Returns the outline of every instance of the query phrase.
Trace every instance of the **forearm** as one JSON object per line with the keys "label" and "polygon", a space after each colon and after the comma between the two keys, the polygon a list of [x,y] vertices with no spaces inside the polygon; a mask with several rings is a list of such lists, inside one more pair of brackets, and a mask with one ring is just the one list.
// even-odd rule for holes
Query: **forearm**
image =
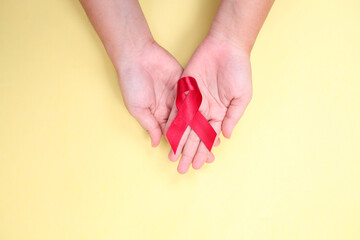
{"label": "forearm", "polygon": [[274,0],[222,0],[219,7],[211,28],[209,34],[224,39],[229,40],[245,51],[250,53],[259,32],[269,12]]}
{"label": "forearm", "polygon": [[102,41],[109,56],[115,66],[119,65],[122,58],[134,49],[141,49],[144,45],[153,40],[152,36],[144,16],[137,0],[80,0],[81,3],[97,33]]}

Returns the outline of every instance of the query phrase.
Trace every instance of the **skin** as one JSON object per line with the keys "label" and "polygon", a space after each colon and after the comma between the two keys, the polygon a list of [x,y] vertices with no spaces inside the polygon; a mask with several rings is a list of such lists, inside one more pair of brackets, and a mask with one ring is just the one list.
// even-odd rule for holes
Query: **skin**
{"label": "skin", "polygon": [[161,137],[165,130],[165,126],[169,116],[175,97],[176,84],[183,71],[182,67],[173,56],[155,42],[152,36],[139,4],[137,0],[80,0],[89,18],[103,43],[108,54],[117,72],[124,102],[129,112],[150,135],[152,146],[156,146],[160,143]]}
{"label": "skin", "polygon": [[[232,131],[244,112],[251,99],[252,93],[250,56],[253,45],[264,21],[273,3],[273,0],[222,0],[208,35],[197,49],[184,70],[174,58],[154,41],[139,4],[137,0],[80,0],[88,16],[104,45],[106,50],[116,69],[118,74],[120,86],[125,104],[130,113],[150,135],[153,147],[158,145],[162,135],[166,132],[177,113],[175,104],[176,84],[178,79],[183,76],[192,76],[196,78],[203,97],[200,111],[209,121],[218,135],[222,132],[225,137],[230,138]],[[194,132],[188,127],[181,140],[176,156],[170,150],[169,159],[175,161],[182,155],[178,165],[178,173],[186,173],[190,165],[195,169],[201,168],[205,162],[212,163],[215,158],[213,154],[209,152]],[[217,138],[215,146],[221,142]]]}
{"label": "skin", "polygon": [[155,147],[159,144],[163,133],[165,133],[165,128],[171,109],[172,105],[175,100],[175,94],[176,84],[183,70],[176,60],[166,51],[154,42],[153,42],[137,53],[134,59],[128,59],[127,63],[118,71],[119,80],[124,101],[127,108],[130,113],[149,134],[151,138],[152,146]]}
{"label": "skin", "polygon": [[[203,96],[203,100],[199,110],[210,123],[218,135],[222,132],[226,138],[230,138],[233,130],[243,114],[252,97],[252,86],[250,57],[252,48],[263,23],[273,3],[273,0],[223,0],[220,5],[213,23],[208,35],[195,52],[189,62],[184,71],[183,76],[192,76],[196,78]],[[209,152],[194,131],[188,127],[181,139],[176,156],[171,150],[168,157],[172,161],[176,161],[181,156],[177,169],[179,173],[183,174],[187,172],[191,163],[194,169],[200,169],[205,162],[213,162],[215,158],[213,154]],[[167,130],[177,113],[177,110],[174,104],[173,109],[169,118]],[[215,144],[219,145],[219,139]]]}
{"label": "skin", "polygon": [[[248,55],[240,50],[235,46],[230,44],[226,44],[221,40],[214,37],[208,37],[199,47],[194,54],[184,72],[183,76],[193,76],[197,81],[202,93],[203,100],[199,110],[209,122],[219,135],[222,130],[224,137],[230,137],[232,131],[250,101],[252,93],[250,64]],[[202,167],[205,162],[214,162],[214,155],[210,153],[193,130],[188,127],[180,141],[179,148],[176,155],[171,150],[168,158],[172,161],[176,161],[182,151],[182,156],[179,162],[178,169],[178,173],[186,173],[192,162],[193,169],[198,169]],[[170,116],[167,127],[168,128],[178,112],[175,106]]]}

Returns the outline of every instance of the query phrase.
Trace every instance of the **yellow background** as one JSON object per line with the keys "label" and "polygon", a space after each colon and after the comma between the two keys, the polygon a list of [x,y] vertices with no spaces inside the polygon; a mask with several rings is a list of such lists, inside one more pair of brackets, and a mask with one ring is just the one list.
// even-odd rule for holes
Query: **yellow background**
{"label": "yellow background", "polygon": [[[176,164],[167,160],[169,145],[164,139],[158,148],[152,150],[148,135],[128,113],[123,104],[115,72],[97,36],[78,2],[70,0],[0,0],[0,240],[6,240],[141,239],[288,239],[337,239],[360,240],[360,2],[356,0],[314,0],[292,1],[280,0],[276,2],[259,36],[252,55],[254,98],[230,140],[223,139],[222,144],[213,150],[217,160],[199,171],[192,170],[184,177],[176,172]],[[141,4],[155,39],[173,54],[184,66],[207,32],[219,1],[201,0],[142,0]]]}

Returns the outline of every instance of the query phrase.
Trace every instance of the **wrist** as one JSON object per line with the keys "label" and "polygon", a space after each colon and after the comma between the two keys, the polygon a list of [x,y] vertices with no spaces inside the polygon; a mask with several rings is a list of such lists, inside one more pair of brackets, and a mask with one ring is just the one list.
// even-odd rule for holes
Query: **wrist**
{"label": "wrist", "polygon": [[120,71],[121,69],[128,68],[133,65],[139,62],[149,47],[156,43],[151,34],[144,34],[137,37],[130,37],[124,40],[123,42],[119,43],[119,46],[113,55],[115,55],[111,59],[117,71]]}
{"label": "wrist", "polygon": [[246,55],[250,56],[252,51],[253,43],[250,42],[236,36],[234,32],[230,30],[225,27],[218,26],[214,21],[212,26],[207,36],[207,38],[216,40],[217,41],[230,46],[235,49],[236,52],[242,55]]}
{"label": "wrist", "polygon": [[232,44],[236,47],[250,54],[263,21],[262,20],[263,15],[254,10],[254,5],[258,0],[249,1],[233,0],[222,0],[220,4],[216,15],[209,32],[209,35]]}

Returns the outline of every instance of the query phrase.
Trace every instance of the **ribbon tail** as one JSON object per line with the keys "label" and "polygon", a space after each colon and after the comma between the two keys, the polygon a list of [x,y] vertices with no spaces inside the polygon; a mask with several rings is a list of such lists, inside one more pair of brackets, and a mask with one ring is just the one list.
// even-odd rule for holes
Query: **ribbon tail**
{"label": "ribbon tail", "polygon": [[182,137],[182,136],[186,129],[188,125],[188,123],[182,118],[181,114],[178,114],[173,121],[170,126],[166,134],[166,136],[174,153],[175,154],[176,154],[178,146]]}
{"label": "ribbon tail", "polygon": [[212,148],[217,135],[215,131],[209,123],[202,114],[198,111],[194,117],[190,124],[190,126],[195,132],[199,137],[201,140],[205,145],[210,152]]}

